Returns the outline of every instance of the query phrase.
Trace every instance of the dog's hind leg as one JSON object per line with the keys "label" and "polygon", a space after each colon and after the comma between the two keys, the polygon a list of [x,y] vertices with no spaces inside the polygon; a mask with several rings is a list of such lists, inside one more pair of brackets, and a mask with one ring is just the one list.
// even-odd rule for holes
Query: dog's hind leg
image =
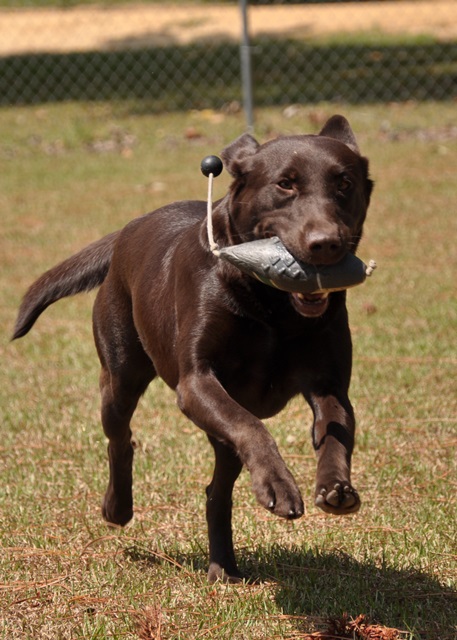
{"label": "dog's hind leg", "polygon": [[105,520],[110,523],[118,525],[126,525],[133,515],[132,476],[132,467],[134,450],[131,437],[130,421],[140,397],[148,387],[149,380],[134,384],[126,378],[102,368],[100,379],[100,387],[102,399],[101,415],[104,432],[108,439],[109,475],[109,482],[102,505],[102,513]]}
{"label": "dog's hind leg", "polygon": [[131,436],[130,421],[140,398],[156,374],[151,361],[144,351],[135,329],[128,304],[121,304],[118,297],[116,305],[112,297],[106,305],[105,291],[101,288],[94,309],[94,336],[102,367],[100,378],[101,404],[101,416],[104,432],[108,440],[109,474],[109,482],[102,505],[102,513],[105,520],[110,523],[124,526],[133,517],[132,468],[134,451]]}
{"label": "dog's hind leg", "polygon": [[233,546],[231,518],[232,514],[232,492],[234,484],[240,473],[242,468],[241,460],[231,448],[212,437],[208,436],[215,453],[215,466],[213,478],[206,490],[207,496],[206,512],[209,537],[209,565],[208,578],[209,582],[214,582],[218,579],[228,582],[238,582],[243,578],[237,567]]}

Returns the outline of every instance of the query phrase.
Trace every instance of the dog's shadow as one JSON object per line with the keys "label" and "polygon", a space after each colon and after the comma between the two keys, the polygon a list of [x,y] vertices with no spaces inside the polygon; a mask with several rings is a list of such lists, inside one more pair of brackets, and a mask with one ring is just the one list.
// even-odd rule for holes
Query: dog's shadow
{"label": "dog's shadow", "polygon": [[257,557],[265,558],[264,562],[259,563],[257,570],[258,576],[277,581],[276,602],[284,613],[291,616],[297,616],[296,623],[299,631],[309,631],[306,616],[322,618],[340,618],[344,613],[354,618],[363,613],[371,621],[384,626],[413,632],[413,637],[430,640],[457,640],[457,591],[442,584],[432,576],[411,568],[392,568],[383,563],[375,564],[371,559],[361,562],[340,551],[322,553],[299,548],[288,550],[277,547],[267,553],[258,552]]}
{"label": "dog's shadow", "polygon": [[[345,614],[354,619],[362,613],[373,623],[410,632],[414,640],[457,640],[457,590],[445,586],[429,574],[411,568],[397,569],[368,560],[361,562],[340,551],[322,553],[300,548],[288,549],[274,546],[267,549],[259,547],[240,557],[240,568],[245,574],[253,577],[253,584],[276,583],[275,598],[278,606],[284,614],[289,616],[299,633],[309,632],[309,618],[324,621],[331,619],[339,619]],[[205,572],[207,560],[201,552],[177,556],[172,553],[164,559],[155,552],[126,550],[130,559],[154,564],[170,561],[178,567],[191,567],[192,571]]]}

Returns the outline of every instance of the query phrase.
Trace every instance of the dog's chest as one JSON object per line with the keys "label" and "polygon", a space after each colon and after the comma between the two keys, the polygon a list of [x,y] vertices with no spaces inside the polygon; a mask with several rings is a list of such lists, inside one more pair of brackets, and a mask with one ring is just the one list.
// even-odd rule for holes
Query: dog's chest
{"label": "dog's chest", "polygon": [[276,414],[286,405],[289,400],[303,389],[304,376],[303,345],[296,341],[285,340],[273,330],[255,323],[251,325],[247,324],[227,338],[216,363],[216,374],[227,391],[237,402],[260,418],[265,418]]}

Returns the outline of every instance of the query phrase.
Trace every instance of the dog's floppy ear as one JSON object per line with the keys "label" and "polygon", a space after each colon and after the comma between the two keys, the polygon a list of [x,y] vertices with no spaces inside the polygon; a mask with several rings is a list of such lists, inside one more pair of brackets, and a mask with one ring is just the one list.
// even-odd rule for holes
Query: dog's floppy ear
{"label": "dog's floppy ear", "polygon": [[[348,146],[351,150],[360,155],[360,151],[353,132],[346,118],[340,115],[334,115],[328,120],[319,134],[320,136],[324,136],[339,140]],[[368,177],[368,160],[361,156],[360,160],[363,164],[366,177],[365,186],[365,193],[367,206],[368,206],[374,185],[373,181]]]}
{"label": "dog's floppy ear", "polygon": [[221,154],[225,167],[230,174],[234,177],[238,177],[249,171],[250,160],[259,147],[259,143],[249,134],[245,133],[238,138],[223,150]]}
{"label": "dog's floppy ear", "polygon": [[346,118],[340,115],[334,115],[328,120],[319,134],[321,136],[329,137],[340,141],[347,145],[350,149],[359,154],[360,152],[353,132]]}

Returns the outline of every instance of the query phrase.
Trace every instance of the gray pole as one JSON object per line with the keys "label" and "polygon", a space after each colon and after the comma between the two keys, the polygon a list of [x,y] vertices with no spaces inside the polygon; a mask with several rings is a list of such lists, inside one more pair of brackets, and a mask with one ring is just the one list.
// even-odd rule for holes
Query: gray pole
{"label": "gray pole", "polygon": [[251,66],[251,54],[249,33],[248,20],[248,9],[247,11],[248,0],[240,0],[240,6],[242,18],[242,38],[240,48],[241,74],[242,82],[243,103],[247,124],[247,130],[252,132],[254,127],[253,108],[252,83]]}

